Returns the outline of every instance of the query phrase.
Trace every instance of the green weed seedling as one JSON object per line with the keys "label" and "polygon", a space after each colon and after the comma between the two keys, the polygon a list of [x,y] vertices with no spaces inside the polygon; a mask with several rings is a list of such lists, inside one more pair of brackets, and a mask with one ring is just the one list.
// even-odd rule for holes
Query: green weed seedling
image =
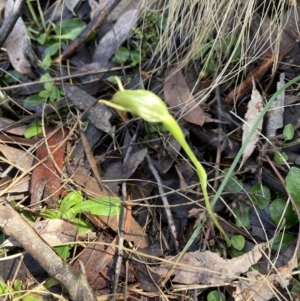
{"label": "green weed seedling", "polygon": [[184,150],[194,165],[199,178],[204,198],[207,211],[210,217],[216,226],[225,238],[227,246],[231,246],[231,241],[224,230],[219,223],[212,210],[207,190],[207,175],[205,170],[202,165],[198,160],[189,146],[186,141],[183,133],[179,125],[169,112],[165,103],[156,95],[150,91],[142,90],[124,90],[121,82],[119,78],[115,78],[119,87],[119,91],[114,94],[111,102],[104,100],[98,100],[100,102],[123,112],[127,112],[140,117],[146,121],[156,123],[161,122],[178,142]]}
{"label": "green weed seedling", "polygon": [[286,147],[288,147],[299,144],[300,142],[300,138],[297,139],[293,141],[294,136],[295,134],[295,130],[292,124],[288,124],[284,127],[283,132],[284,140],[281,149],[274,154],[274,161],[280,164],[286,164],[286,162],[288,159],[288,158],[287,154],[283,151],[281,150],[284,149]]}
{"label": "green weed seedling", "polygon": [[127,63],[131,65],[131,66],[135,66],[139,64],[141,59],[141,57],[138,50],[136,49],[129,50],[126,48],[122,46],[123,47],[120,47],[112,58],[111,61],[116,63],[125,64]]}
{"label": "green weed seedling", "polygon": [[[116,197],[103,196],[93,199],[89,199],[84,201],[81,192],[77,191],[70,191],[68,195],[63,198],[59,205],[59,211],[48,209],[41,213],[44,217],[63,219],[73,223],[77,230],[79,235],[85,234],[92,229],[92,225],[80,216],[82,212],[88,212],[95,215],[108,216],[112,216],[119,215],[121,211],[121,203],[120,198]],[[72,245],[60,246],[54,248],[60,256],[64,259],[68,258],[70,250],[73,246]]]}

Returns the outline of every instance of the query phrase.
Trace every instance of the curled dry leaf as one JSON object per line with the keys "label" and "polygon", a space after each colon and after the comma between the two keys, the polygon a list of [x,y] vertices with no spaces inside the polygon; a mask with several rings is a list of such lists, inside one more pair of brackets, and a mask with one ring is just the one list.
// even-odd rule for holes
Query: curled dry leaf
{"label": "curled dry leaf", "polygon": [[170,72],[171,76],[167,79],[164,85],[164,95],[166,103],[170,106],[177,111],[180,111],[180,115],[188,122],[202,126],[206,120],[206,116],[203,110],[195,100],[186,82],[184,77],[180,71],[175,72],[176,69],[172,69]]}
{"label": "curled dry leaf", "polygon": [[0,151],[6,159],[9,164],[24,172],[28,170],[32,165],[34,158],[34,156],[30,153],[4,144],[0,144]]}
{"label": "curled dry leaf", "polygon": [[[198,251],[192,252],[187,252],[180,261],[180,265],[176,266],[174,273],[175,277],[172,281],[184,284],[193,284],[222,285],[237,278],[242,274],[247,272],[251,266],[258,262],[262,255],[262,250],[264,243],[256,246],[251,251],[232,259],[223,259],[216,253],[210,251],[202,252]],[[162,263],[160,267],[153,268],[154,272],[158,274],[162,277],[165,277],[173,265],[169,263]],[[169,257],[168,259],[173,259],[173,257]]]}
{"label": "curled dry leaf", "polygon": [[61,186],[61,171],[63,167],[64,158],[65,142],[63,142],[68,133],[68,130],[63,128],[57,130],[49,126],[46,130],[47,137],[45,137],[45,142],[38,147],[36,153],[37,162],[42,161],[42,163],[36,166],[32,173],[32,177],[30,190],[31,196],[31,205],[35,205],[39,203],[44,197],[49,207],[54,208],[57,206],[58,199],[60,194],[63,190]]}
{"label": "curled dry leaf", "polygon": [[[236,301],[242,301],[246,300],[261,301],[270,300],[273,298],[277,297],[276,300],[280,295],[277,285],[279,285],[284,289],[288,287],[289,283],[292,278],[292,270],[297,267],[297,259],[294,255],[291,260],[284,266],[280,267],[273,273],[268,274],[264,275],[255,270],[247,272],[247,278],[243,278],[235,285],[235,289],[232,294]],[[282,300],[286,299],[282,295]]]}
{"label": "curled dry leaf", "polygon": [[[23,136],[26,129],[26,126],[21,124],[18,125],[13,127],[14,128],[9,128],[8,130],[4,131],[8,133],[20,136]],[[15,121],[4,117],[0,117],[0,129],[4,129],[8,126],[16,124],[15,123]]]}
{"label": "curled dry leaf", "polygon": [[[276,133],[277,130],[283,127],[283,119],[285,100],[285,92],[282,92],[272,104],[270,109],[268,113],[268,116],[266,126],[266,137],[271,138],[275,137]],[[277,84],[277,90],[278,90],[283,87],[284,83],[285,74],[281,72],[280,76],[280,80]]]}
{"label": "curled dry leaf", "polygon": [[[261,95],[257,89],[256,88],[255,83],[253,78],[253,88],[252,92],[251,99],[248,104],[248,110],[244,117],[243,132],[242,143],[243,141],[243,144],[247,137],[263,108],[263,100]],[[258,141],[259,141],[259,137],[262,129],[263,122],[261,121],[258,126],[255,132],[251,138],[251,139],[244,150],[243,154],[243,158],[239,168],[240,169],[244,163],[251,155],[255,148]]]}
{"label": "curled dry leaf", "polygon": [[[16,70],[22,74],[24,74],[32,78],[35,78],[35,75],[31,67],[31,62],[33,57],[30,38],[29,38],[26,27],[22,19],[19,17],[13,29],[4,44],[11,63]],[[5,13],[5,17],[8,17],[10,13],[13,9],[14,1],[12,0],[8,0],[6,4]]]}

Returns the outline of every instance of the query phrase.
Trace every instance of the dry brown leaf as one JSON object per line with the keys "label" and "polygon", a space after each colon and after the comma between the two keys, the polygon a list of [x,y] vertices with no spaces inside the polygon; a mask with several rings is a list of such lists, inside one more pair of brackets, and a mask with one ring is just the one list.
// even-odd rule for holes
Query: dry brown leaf
{"label": "dry brown leaf", "polygon": [[247,272],[247,278],[240,280],[236,286],[236,290],[232,295],[235,299],[235,301],[242,301],[246,300],[261,301],[270,300],[275,297],[278,297],[279,292],[276,287],[279,285],[283,288],[286,288],[292,278],[291,274],[293,269],[297,267],[297,263],[296,256],[292,256],[294,257],[284,266],[277,269],[277,271],[272,274],[264,275],[255,270]]}
{"label": "dry brown leaf", "polygon": [[[230,281],[232,281],[242,274],[246,273],[252,265],[258,262],[262,255],[262,248],[266,245],[261,244],[255,246],[252,251],[248,252],[241,256],[231,259],[223,259],[216,253],[210,251],[202,252],[198,251],[186,253],[180,262],[181,265],[176,267],[174,273],[175,277],[172,281],[184,284],[197,284],[199,283],[204,284],[221,285]],[[172,265],[168,263],[162,263],[160,267],[153,268],[154,272],[158,274],[164,278],[171,268]],[[172,256],[167,259],[173,258]]]}
{"label": "dry brown leaf", "polygon": [[0,144],[0,153],[2,153],[4,157],[5,157],[9,164],[13,165],[13,166],[22,171],[27,171],[32,165],[34,158],[34,156],[28,152],[12,147],[8,146],[4,144]]}
{"label": "dry brown leaf", "polygon": [[[30,62],[28,58],[32,55],[31,42],[27,32],[26,26],[21,18],[18,19],[13,29],[4,44],[11,63],[16,70],[21,73],[33,78],[36,77],[32,70]],[[9,16],[10,13],[13,8],[14,4],[14,0],[8,0],[6,4],[5,13],[5,17]]]}
{"label": "dry brown leaf", "polygon": [[140,13],[138,9],[133,9],[124,13],[118,20],[114,25],[112,29],[103,37],[97,46],[93,56],[93,62],[107,62],[110,58],[117,50],[126,39],[134,26],[135,26],[138,20],[139,14]]}
{"label": "dry brown leaf", "polygon": [[[141,248],[145,248],[149,246],[147,236],[145,232],[141,226],[132,218],[131,222],[130,227],[129,229],[125,230],[124,235],[125,233],[125,239],[128,241],[133,242],[136,247]],[[120,217],[116,215],[117,216],[110,216],[112,217],[104,216],[99,216],[99,218],[103,221],[112,229],[117,233],[118,233],[119,229],[119,221]]]}
{"label": "dry brown leaf", "polygon": [[80,0],[65,0],[64,2],[66,7],[71,11],[74,16],[76,16],[76,13],[74,11],[79,5],[82,1]]}
{"label": "dry brown leaf", "polygon": [[44,160],[43,162],[35,167],[32,173],[30,191],[31,195],[30,204],[35,205],[39,203],[44,197],[47,203],[50,208],[56,208],[60,193],[64,191],[61,186],[61,172],[64,163],[65,149],[66,143],[63,141],[68,134],[68,130],[66,128],[58,129],[48,126],[45,131],[47,136],[45,138],[45,142],[38,147],[36,153],[36,160],[37,162]]}
{"label": "dry brown leaf", "polygon": [[171,107],[177,111],[180,111],[182,117],[188,122],[202,126],[206,120],[206,116],[204,112],[200,106],[196,102],[186,82],[184,77],[180,71],[175,72],[176,69],[172,69],[170,72],[171,76],[167,79],[164,85],[164,95],[166,103]]}
{"label": "dry brown leaf", "polygon": [[[70,223],[60,219],[51,219],[35,222],[32,226],[41,237],[51,246],[58,246],[67,243],[73,242],[75,239],[77,231],[74,225]],[[20,246],[20,243],[12,237],[7,238],[0,247],[9,247],[16,246],[14,247]]]}
{"label": "dry brown leaf", "polygon": [[[20,124],[15,127],[9,129],[6,131],[5,129],[5,132],[16,135],[21,136],[23,136],[26,129],[26,126]],[[0,128],[4,128],[15,123],[15,121],[4,117],[0,117]]]}
{"label": "dry brown leaf", "polygon": [[[266,136],[269,138],[275,137],[276,133],[277,130],[283,127],[283,119],[285,100],[285,92],[281,92],[278,96],[275,101],[271,104],[270,110],[268,111],[268,115],[267,122],[265,126],[266,130]],[[281,72],[280,76],[280,80],[277,84],[277,90],[278,90],[283,87],[284,83],[285,74]]]}
{"label": "dry brown leaf", "polygon": [[[242,142],[245,143],[244,142],[261,112],[263,108],[263,100],[259,92],[256,88],[255,83],[253,78],[253,87],[252,92],[251,99],[248,104],[248,110],[244,117],[243,132]],[[244,150],[243,154],[243,158],[239,168],[240,169],[244,163],[251,155],[255,148],[258,141],[259,141],[259,137],[262,129],[263,122],[261,121],[258,126],[255,132],[251,138],[251,139]]]}

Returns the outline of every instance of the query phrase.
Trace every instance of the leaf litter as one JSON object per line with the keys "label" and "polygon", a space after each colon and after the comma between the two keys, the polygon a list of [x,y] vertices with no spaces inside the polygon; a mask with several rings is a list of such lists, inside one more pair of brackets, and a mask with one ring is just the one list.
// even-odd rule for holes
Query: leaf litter
{"label": "leaf litter", "polygon": [[[137,1],[123,1],[122,5],[117,5],[117,1],[101,2],[106,14],[112,10],[111,14],[92,25],[102,12],[97,2],[66,1],[64,9],[52,16],[60,19],[64,10],[71,19],[75,15],[88,23],[89,28],[83,31],[76,41],[64,44],[61,56],[53,55],[52,59],[60,63],[60,69],[51,65],[51,80],[61,88],[63,99],[23,110],[24,97],[45,89],[45,85],[33,80],[37,75],[31,54],[37,42],[29,37],[24,23],[20,18],[10,36],[19,39],[20,44],[9,44],[8,38],[6,46],[11,64],[9,71],[16,70],[21,73],[20,85],[16,84],[13,93],[9,85],[2,88],[17,104],[7,102],[10,110],[4,110],[4,117],[0,116],[0,129],[15,128],[1,133],[0,191],[2,203],[10,202],[17,211],[1,208],[0,224],[5,233],[14,237],[13,245],[23,246],[51,276],[52,271],[47,267],[62,261],[56,258],[44,258],[23,240],[32,240],[41,246],[70,243],[64,251],[77,253],[73,266],[63,263],[73,276],[79,271],[81,288],[77,285],[72,288],[73,280],[61,283],[68,288],[71,296],[78,300],[96,300],[90,289],[102,292],[113,285],[117,273],[129,283],[139,287],[140,291],[129,289],[125,292],[139,299],[148,291],[159,297],[160,291],[169,292],[173,284],[189,285],[224,286],[227,295],[237,300],[265,300],[284,295],[284,290],[292,281],[292,271],[297,267],[295,246],[294,256],[282,266],[271,266],[264,270],[254,271],[251,266],[261,263],[266,251],[265,235],[259,238],[265,241],[244,249],[237,256],[234,249],[229,249],[229,256],[225,258],[216,252],[223,239],[207,222],[207,229],[194,235],[193,229],[200,227],[206,218],[201,192],[191,167],[178,169],[186,160],[178,145],[174,144],[162,127],[153,129],[136,122],[135,116],[127,116],[123,124],[115,112],[98,102],[99,98],[109,99],[115,92],[113,75],[123,76],[124,85],[144,87],[162,96],[176,117],[184,119],[184,132],[198,158],[208,166],[209,180],[213,180],[214,159],[219,156],[221,167],[230,165],[240,146],[239,137],[234,136],[238,128],[236,120],[231,120],[228,113],[233,103],[248,97],[252,86],[252,92],[243,126],[243,142],[261,112],[263,100],[256,88],[253,78],[259,83],[267,98],[271,93],[264,80],[277,58],[275,52],[259,54],[262,61],[252,66],[236,88],[232,83],[220,84],[221,94],[213,89],[204,96],[207,91],[201,88],[201,102],[187,79],[187,72],[175,64],[160,74],[155,71],[154,47],[142,58],[140,69],[130,63],[131,52],[139,41],[132,26],[139,28],[144,7]],[[77,204],[78,199],[67,199],[75,190],[80,192],[87,205],[91,198],[101,197],[122,200],[125,215],[95,215],[93,210]],[[169,200],[179,247],[184,248],[191,237],[193,242],[173,271],[172,281],[164,286],[159,281],[159,277],[165,278],[175,262],[172,258],[177,255],[176,246],[168,227],[159,191],[161,185],[165,186],[164,193]],[[28,123],[39,117],[43,117],[43,130],[48,134],[49,129],[64,127],[69,134],[62,147],[54,152],[66,135],[59,130],[57,139],[53,143],[43,144],[37,138],[25,140],[22,136]],[[261,123],[244,152],[240,168],[249,164],[258,169],[254,151],[257,146],[262,129]],[[249,182],[245,178],[261,181],[249,172],[243,179],[243,190],[224,197],[227,203],[231,205],[233,199],[247,199]],[[261,180],[269,183],[272,191],[284,195],[277,186],[281,185],[270,168],[264,166]],[[230,235],[241,233],[238,225],[219,202],[214,208],[216,213],[231,221]],[[268,121],[272,138],[281,131],[286,111],[276,109],[279,122]],[[209,65],[201,54],[199,61],[188,68],[195,68],[191,82],[199,82],[198,76],[206,74],[196,66]],[[285,61],[287,50],[295,51],[287,37],[288,26],[284,26],[284,48],[281,44],[280,60]],[[65,221],[49,217],[51,206],[53,217],[63,201],[69,204]],[[129,60],[120,62],[110,60],[115,54],[119,46],[128,47]],[[151,157],[162,179],[159,185],[150,172],[145,156]],[[97,43],[91,45],[85,42],[92,29],[98,34]],[[123,247],[125,251],[122,256],[128,270],[114,265]],[[255,234],[254,218],[250,218],[247,239],[251,242],[251,234]],[[212,73],[206,78],[200,79],[201,83],[214,84]],[[43,219],[32,224],[24,224],[21,215],[31,220]],[[240,206],[240,218],[248,211],[247,204]],[[85,131],[88,144],[81,139],[78,131]],[[260,210],[251,210],[251,215],[259,218]],[[40,46],[42,58],[47,48],[47,44]],[[29,230],[22,237],[17,230],[23,228]],[[34,228],[48,244],[36,237]],[[70,57],[69,66],[63,64],[66,56]],[[121,292],[115,287],[111,292],[117,296]],[[230,142],[220,148],[222,138]],[[71,259],[70,254],[60,253],[63,258]],[[295,198],[295,188],[293,184],[290,194]],[[153,36],[143,36],[147,44]],[[155,23],[164,27],[163,18]],[[270,261],[276,257],[269,249]],[[210,67],[216,63],[211,55]],[[154,263],[151,274],[148,265]],[[65,275],[64,270],[60,270],[58,276]],[[88,228],[86,235],[78,234]],[[288,100],[296,95],[285,95]],[[276,106],[284,107],[283,100]],[[8,248],[9,243],[5,242],[2,247]],[[287,177],[288,188],[292,181]],[[5,15],[11,10],[7,5]],[[84,208],[78,213],[74,208]],[[9,226],[12,220],[16,228]],[[268,26],[266,17],[263,26]],[[212,251],[203,251],[209,246]],[[34,167],[34,156],[38,165]],[[87,290],[81,296],[82,288]],[[264,224],[259,231],[266,229]],[[131,155],[125,160],[127,152]],[[158,257],[164,255],[165,261]],[[0,263],[1,268],[8,266]],[[213,120],[218,124],[209,124]],[[291,17],[291,24],[296,21]],[[45,214],[40,214],[46,208]],[[209,46],[211,37],[207,41]]]}
{"label": "leaf litter", "polygon": [[[242,142],[244,142],[250,131],[253,127],[255,123],[263,108],[263,100],[261,95],[256,88],[254,79],[252,79],[253,88],[252,89],[251,99],[248,104],[247,109],[248,107],[247,113],[245,114],[243,126],[242,128],[243,130]],[[246,146],[243,153],[243,158],[239,168],[240,169],[248,158],[250,157],[257,145],[262,129],[263,121],[261,121],[257,127],[255,132],[251,138],[250,142]]]}

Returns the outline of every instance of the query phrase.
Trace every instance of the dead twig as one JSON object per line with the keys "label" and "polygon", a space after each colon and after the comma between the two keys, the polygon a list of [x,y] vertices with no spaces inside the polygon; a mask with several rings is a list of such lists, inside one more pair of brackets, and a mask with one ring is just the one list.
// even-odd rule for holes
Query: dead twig
{"label": "dead twig", "polygon": [[98,183],[100,189],[102,192],[104,188],[101,177],[97,168],[97,164],[95,159],[92,153],[90,145],[86,136],[84,132],[82,131],[80,131],[80,135],[82,142],[86,155],[88,161],[96,179]]}
{"label": "dead twig", "polygon": [[175,225],[170,208],[169,202],[168,201],[165,195],[162,182],[160,177],[151,160],[150,156],[146,153],[146,157],[148,165],[157,183],[159,192],[164,205],[171,233],[173,237],[176,249],[179,253],[179,247],[178,238]]}
{"label": "dead twig", "polygon": [[[121,266],[123,258],[123,246],[125,238],[125,231],[127,232],[130,226],[126,225],[125,224],[127,219],[128,222],[128,217],[127,206],[124,204],[127,200],[127,187],[126,182],[122,182],[122,197],[123,201],[122,212],[120,216],[119,224],[118,245],[116,262],[115,269],[115,274],[113,286],[112,290],[113,298],[112,296],[112,301],[116,301],[117,299],[118,294],[117,289],[118,287],[119,277],[121,273]],[[124,159],[124,163],[127,161],[132,151],[132,145],[136,140],[138,136],[138,133],[140,128],[141,122],[139,122],[138,126],[134,135],[131,140]]]}
{"label": "dead twig", "polygon": [[14,237],[23,247],[26,251],[30,253],[33,257],[49,275],[59,281],[67,290],[72,300],[81,301],[83,300],[96,301],[97,299],[88,283],[85,275],[84,268],[79,265],[79,267],[72,266],[64,262],[55,252],[35,231],[17,212],[12,209],[1,206],[0,209],[0,227],[2,228],[6,235]]}

